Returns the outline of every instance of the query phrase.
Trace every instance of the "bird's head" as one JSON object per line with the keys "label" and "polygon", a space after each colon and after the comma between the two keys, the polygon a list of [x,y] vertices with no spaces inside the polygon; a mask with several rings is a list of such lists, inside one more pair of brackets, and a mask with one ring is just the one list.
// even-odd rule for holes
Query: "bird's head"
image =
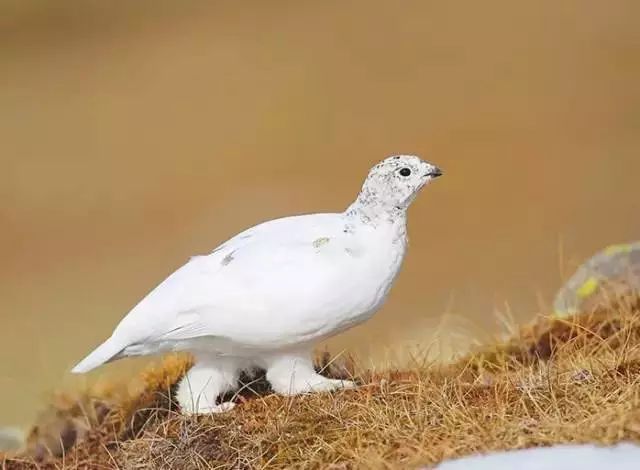
{"label": "bird's head", "polygon": [[363,206],[370,206],[380,211],[389,212],[405,211],[421,189],[432,180],[442,175],[442,171],[436,166],[412,155],[396,155],[387,158],[374,166],[370,171],[364,183],[358,198],[357,203]]}

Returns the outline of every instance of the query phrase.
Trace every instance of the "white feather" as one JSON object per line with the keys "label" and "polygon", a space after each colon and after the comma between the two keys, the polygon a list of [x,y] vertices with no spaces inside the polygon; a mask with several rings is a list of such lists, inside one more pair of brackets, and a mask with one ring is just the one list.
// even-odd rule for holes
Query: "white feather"
{"label": "white feather", "polygon": [[120,344],[112,338],[109,338],[79,363],[72,369],[72,373],[85,373],[99,366],[116,358],[122,351],[124,349],[124,345]]}

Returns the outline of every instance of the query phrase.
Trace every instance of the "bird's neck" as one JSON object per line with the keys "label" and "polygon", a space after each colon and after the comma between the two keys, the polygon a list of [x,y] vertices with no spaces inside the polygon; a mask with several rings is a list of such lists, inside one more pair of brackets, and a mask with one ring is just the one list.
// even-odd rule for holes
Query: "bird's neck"
{"label": "bird's neck", "polygon": [[406,207],[398,207],[390,204],[386,204],[379,199],[374,197],[369,197],[366,193],[361,193],[355,201],[349,206],[345,212],[346,216],[357,222],[376,227],[390,224],[403,229],[406,225]]}

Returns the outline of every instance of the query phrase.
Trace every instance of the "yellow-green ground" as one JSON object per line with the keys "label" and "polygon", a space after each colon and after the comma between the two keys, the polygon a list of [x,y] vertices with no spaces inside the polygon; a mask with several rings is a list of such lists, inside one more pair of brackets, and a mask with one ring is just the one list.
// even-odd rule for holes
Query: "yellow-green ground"
{"label": "yellow-green ground", "polygon": [[130,390],[120,383],[73,397],[60,397],[31,433],[27,449],[19,456],[5,457],[5,468],[160,468],[165,469],[208,468],[407,468],[433,465],[447,458],[498,449],[510,449],[570,442],[614,443],[623,440],[640,441],[640,302],[629,300],[571,319],[541,318],[507,341],[489,345],[449,365],[419,364],[413,369],[380,373],[359,372],[346,360],[327,365],[327,358],[321,358],[327,375],[339,376],[353,374],[364,384],[356,390],[294,397],[274,396],[260,377],[246,385],[236,400],[241,403],[233,410],[222,415],[183,417],[171,399],[171,390],[188,366],[187,358],[169,357],[159,366],[146,370],[140,390]]}

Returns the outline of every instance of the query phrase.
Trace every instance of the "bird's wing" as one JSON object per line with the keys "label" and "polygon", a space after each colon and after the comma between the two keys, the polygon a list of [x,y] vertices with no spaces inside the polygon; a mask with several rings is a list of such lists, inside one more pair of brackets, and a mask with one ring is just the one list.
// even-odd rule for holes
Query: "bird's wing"
{"label": "bird's wing", "polygon": [[253,227],[235,236],[207,255],[194,257],[166,279],[133,308],[117,327],[113,335],[123,345],[168,341],[175,341],[219,334],[232,338],[243,333],[243,321],[247,320],[246,313],[258,314],[265,313],[287,302],[286,292],[299,292],[307,287],[309,281],[301,279],[301,274],[313,276],[313,272],[302,273],[301,269],[308,265],[310,271],[317,271],[308,261],[317,254],[319,246],[325,243],[333,233],[343,233],[344,221],[339,214],[315,214],[273,220]]}

